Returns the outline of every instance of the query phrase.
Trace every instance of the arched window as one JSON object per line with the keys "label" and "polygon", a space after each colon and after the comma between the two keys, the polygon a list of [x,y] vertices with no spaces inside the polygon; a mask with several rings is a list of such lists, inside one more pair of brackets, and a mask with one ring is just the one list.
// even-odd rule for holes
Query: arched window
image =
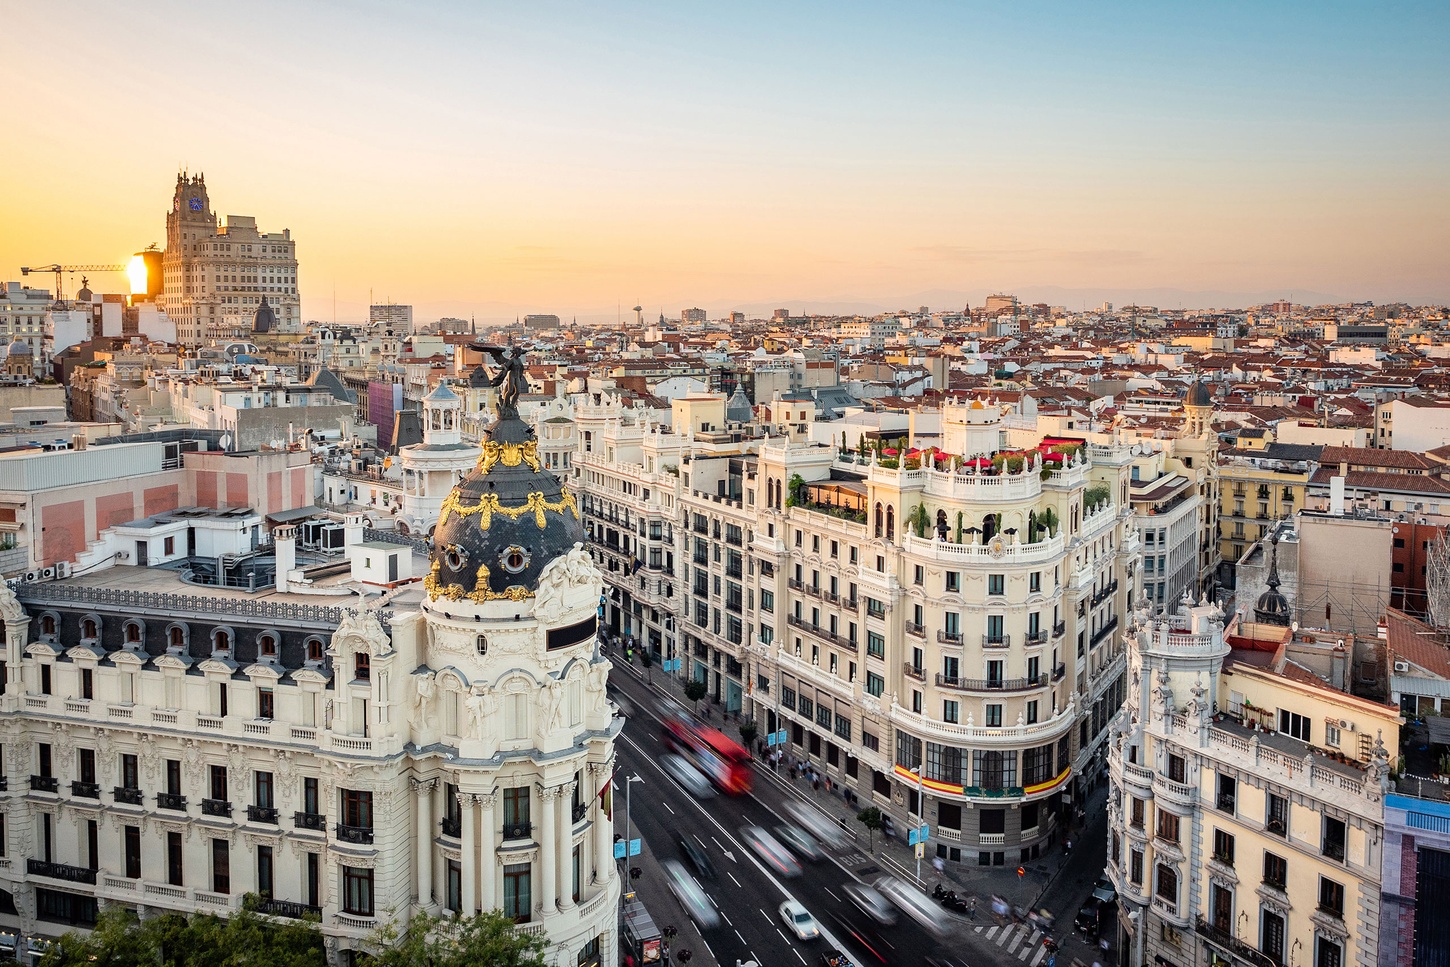
{"label": "arched window", "polygon": [[219,629],[213,632],[213,650],[219,652],[226,652],[230,650],[230,637],[228,632],[224,630]]}
{"label": "arched window", "polygon": [[141,642],[142,638],[142,627],[137,621],[128,621],[124,627],[124,641],[128,644],[137,644]]}
{"label": "arched window", "polygon": [[168,642],[170,649],[179,650],[184,648],[186,644],[186,635],[185,630],[182,626],[176,625],[172,625],[168,630]]}
{"label": "arched window", "polygon": [[894,541],[894,528],[895,522],[894,505],[886,507],[886,528],[885,537],[887,541]]}
{"label": "arched window", "polygon": [[315,662],[319,662],[323,661],[324,651],[324,644],[321,638],[314,636],[308,638],[306,642],[306,649],[307,661]]}
{"label": "arched window", "polygon": [[82,621],[82,639],[94,639],[98,637],[98,627],[95,619],[87,617]]}
{"label": "arched window", "polygon": [[879,502],[875,505],[874,522],[874,536],[878,538],[882,537],[884,533],[883,512],[883,505]]}
{"label": "arched window", "polygon": [[990,542],[997,533],[998,529],[998,515],[994,514],[988,514],[983,517],[982,534],[982,543],[985,544]]}
{"label": "arched window", "polygon": [[54,615],[46,614],[41,618],[41,635],[49,637],[54,637],[56,633],[56,621]]}
{"label": "arched window", "polygon": [[258,651],[260,656],[267,657],[275,657],[277,654],[277,639],[272,633],[265,633],[258,638]]}

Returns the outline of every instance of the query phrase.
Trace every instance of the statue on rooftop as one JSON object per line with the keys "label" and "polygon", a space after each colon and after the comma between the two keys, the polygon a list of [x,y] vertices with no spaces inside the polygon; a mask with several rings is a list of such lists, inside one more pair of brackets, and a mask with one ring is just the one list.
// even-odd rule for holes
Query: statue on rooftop
{"label": "statue on rooftop", "polygon": [[486,385],[498,388],[498,415],[500,420],[518,419],[517,403],[526,386],[525,369],[525,350],[521,347],[514,347],[511,353],[504,347],[473,343],[470,348],[488,354],[499,368]]}

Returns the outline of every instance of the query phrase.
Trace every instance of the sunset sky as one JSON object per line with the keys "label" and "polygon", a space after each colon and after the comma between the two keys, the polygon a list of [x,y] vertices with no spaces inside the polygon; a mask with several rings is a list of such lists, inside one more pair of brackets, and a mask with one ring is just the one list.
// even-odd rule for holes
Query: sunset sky
{"label": "sunset sky", "polygon": [[[1194,300],[1275,295],[1434,302],[1450,301],[1450,4],[1331,3],[587,3],[60,3],[4,3],[6,42],[0,73],[7,136],[0,157],[0,276],[18,279],[21,264],[124,261],[147,243],[164,244],[164,220],[177,170],[203,171],[217,212],[255,215],[262,230],[294,232],[305,318],[346,321],[362,318],[368,300],[414,303],[419,321],[475,313],[486,322],[533,310],[604,320],[639,300],[650,313],[776,305],[957,306],[997,289],[1060,303]],[[120,277],[91,280],[98,289],[122,289]]]}

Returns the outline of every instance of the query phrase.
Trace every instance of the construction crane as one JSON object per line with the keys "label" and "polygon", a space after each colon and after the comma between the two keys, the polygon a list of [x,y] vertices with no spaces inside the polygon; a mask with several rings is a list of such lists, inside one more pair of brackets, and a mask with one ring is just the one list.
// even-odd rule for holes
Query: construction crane
{"label": "construction crane", "polygon": [[[50,272],[55,274],[55,296],[57,304],[64,302],[62,287],[62,274],[109,272],[125,274],[128,266],[120,265],[65,265],[53,263],[49,265],[20,268],[22,276],[27,276],[32,273],[41,273]],[[81,284],[86,285],[84,277]]]}

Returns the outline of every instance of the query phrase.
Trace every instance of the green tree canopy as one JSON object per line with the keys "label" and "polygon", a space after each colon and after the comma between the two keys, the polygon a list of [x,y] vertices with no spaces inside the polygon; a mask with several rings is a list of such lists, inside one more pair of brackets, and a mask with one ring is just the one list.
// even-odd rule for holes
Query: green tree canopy
{"label": "green tree canopy", "polygon": [[442,917],[416,913],[405,927],[392,923],[376,932],[371,945],[375,950],[364,962],[379,967],[545,967],[544,953],[548,946],[543,936],[518,932],[513,921],[498,910],[491,910],[469,917]]}

